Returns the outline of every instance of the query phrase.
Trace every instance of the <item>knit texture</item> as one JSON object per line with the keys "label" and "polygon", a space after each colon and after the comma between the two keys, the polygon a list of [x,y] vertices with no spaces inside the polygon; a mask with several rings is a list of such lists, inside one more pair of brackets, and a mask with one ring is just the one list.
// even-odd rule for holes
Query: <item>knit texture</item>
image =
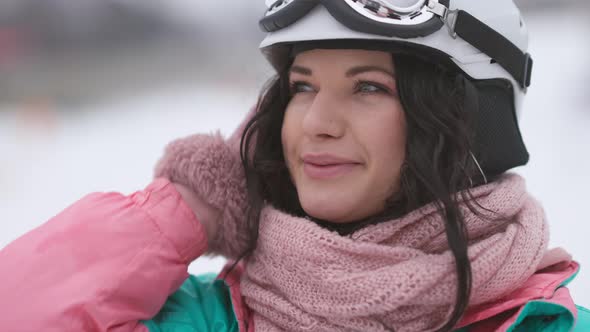
{"label": "knit texture", "polygon": [[[240,283],[246,304],[252,309],[256,331],[432,331],[442,326],[450,316],[455,300],[457,283],[453,256],[448,247],[443,222],[434,205],[428,205],[401,218],[361,229],[348,238],[322,228],[308,219],[291,216],[268,206],[262,211],[257,249],[247,260],[246,271]],[[523,178],[514,174],[508,174],[493,183],[473,189],[473,193],[481,205],[501,215],[499,219],[491,221],[475,216],[462,201],[461,210],[465,217],[470,242],[468,251],[473,271],[473,288],[470,305],[484,303],[498,298],[516,289],[534,273],[546,250],[548,242],[548,232],[543,209],[526,191]]]}

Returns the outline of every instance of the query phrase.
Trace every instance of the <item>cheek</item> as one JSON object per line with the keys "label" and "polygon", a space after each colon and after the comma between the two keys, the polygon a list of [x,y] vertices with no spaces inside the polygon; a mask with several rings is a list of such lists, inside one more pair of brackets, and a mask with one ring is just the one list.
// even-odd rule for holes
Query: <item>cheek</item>
{"label": "cheek", "polygon": [[407,133],[404,113],[401,111],[396,112],[384,130],[380,131],[382,135],[379,139],[385,142],[389,142],[390,144],[382,145],[382,148],[386,150],[389,148],[390,151],[382,151],[383,155],[392,159],[393,160],[405,159],[405,153],[406,137]]}
{"label": "cheek", "polygon": [[294,113],[289,111],[289,108],[286,109],[281,131],[281,138],[284,158],[286,163],[289,168],[291,168],[292,159],[297,153],[295,149],[297,145],[296,143],[300,134],[300,127],[298,123],[299,119],[297,119]]}
{"label": "cheek", "polygon": [[[391,191],[392,183],[394,188],[399,188],[399,181],[400,171],[406,155],[406,136],[407,132],[404,112],[399,104],[394,105],[394,112],[383,113],[383,116],[374,118],[367,124],[367,128],[362,132],[366,134],[364,144],[368,149],[369,160],[373,170],[373,181],[383,186],[384,190]],[[388,191],[387,195],[392,194]],[[372,130],[367,129],[372,128]]]}

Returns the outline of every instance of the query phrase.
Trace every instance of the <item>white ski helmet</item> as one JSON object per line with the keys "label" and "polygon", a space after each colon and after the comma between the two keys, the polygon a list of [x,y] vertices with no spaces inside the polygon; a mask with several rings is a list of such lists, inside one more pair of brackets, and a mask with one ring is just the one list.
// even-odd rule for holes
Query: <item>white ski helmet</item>
{"label": "white ski helmet", "polygon": [[435,59],[443,59],[464,75],[468,94],[477,111],[475,153],[486,175],[496,175],[516,166],[528,163],[529,156],[521,136],[518,123],[522,109],[522,103],[531,79],[532,59],[528,53],[528,32],[519,10],[512,0],[479,1],[475,0],[266,0],[267,10],[259,25],[268,34],[259,47],[275,69],[280,70],[293,53],[293,48],[299,48],[307,44],[309,48],[327,48],[370,49],[396,52],[404,51]]}

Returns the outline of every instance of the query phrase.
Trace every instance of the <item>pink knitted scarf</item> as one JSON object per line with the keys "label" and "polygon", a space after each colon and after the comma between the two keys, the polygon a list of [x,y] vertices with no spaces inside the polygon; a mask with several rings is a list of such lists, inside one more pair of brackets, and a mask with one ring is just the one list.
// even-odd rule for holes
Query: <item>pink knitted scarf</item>
{"label": "pink knitted scarf", "polygon": [[[257,331],[434,331],[448,319],[456,293],[456,276],[453,257],[448,248],[442,219],[432,204],[400,218],[359,230],[350,238],[322,228],[310,220],[291,216],[270,207],[264,209],[261,217],[257,249],[248,260],[241,286],[245,301],[252,310]],[[465,217],[470,240],[469,251],[473,274],[473,288],[470,305],[494,300],[515,289],[534,273],[546,249],[548,242],[548,231],[542,207],[525,191],[524,180],[517,175],[509,174],[493,183],[473,189],[473,193],[481,205],[503,216],[500,220],[489,221],[476,216],[462,203],[461,209]]]}

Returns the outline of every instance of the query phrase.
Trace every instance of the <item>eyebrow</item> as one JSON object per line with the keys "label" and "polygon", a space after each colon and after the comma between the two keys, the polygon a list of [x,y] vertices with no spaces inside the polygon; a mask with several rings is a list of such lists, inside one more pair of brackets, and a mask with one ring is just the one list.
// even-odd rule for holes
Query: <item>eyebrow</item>
{"label": "eyebrow", "polygon": [[358,75],[362,73],[375,71],[383,73],[391,77],[395,77],[394,73],[384,68],[377,66],[367,65],[369,66],[362,66],[354,67],[350,69],[346,72],[346,77],[352,77]]}
{"label": "eyebrow", "polygon": [[308,68],[300,66],[294,65],[290,67],[290,72],[301,74],[307,76],[311,76],[312,74],[312,70]]}
{"label": "eyebrow", "polygon": [[[370,65],[360,66],[353,67],[348,70],[345,75],[347,77],[352,77],[366,72],[370,72],[375,71],[380,72],[392,77],[395,77],[394,73],[384,68],[378,66]],[[311,76],[313,72],[311,69],[301,66],[294,65],[290,68],[290,72],[296,73],[307,76]]]}

